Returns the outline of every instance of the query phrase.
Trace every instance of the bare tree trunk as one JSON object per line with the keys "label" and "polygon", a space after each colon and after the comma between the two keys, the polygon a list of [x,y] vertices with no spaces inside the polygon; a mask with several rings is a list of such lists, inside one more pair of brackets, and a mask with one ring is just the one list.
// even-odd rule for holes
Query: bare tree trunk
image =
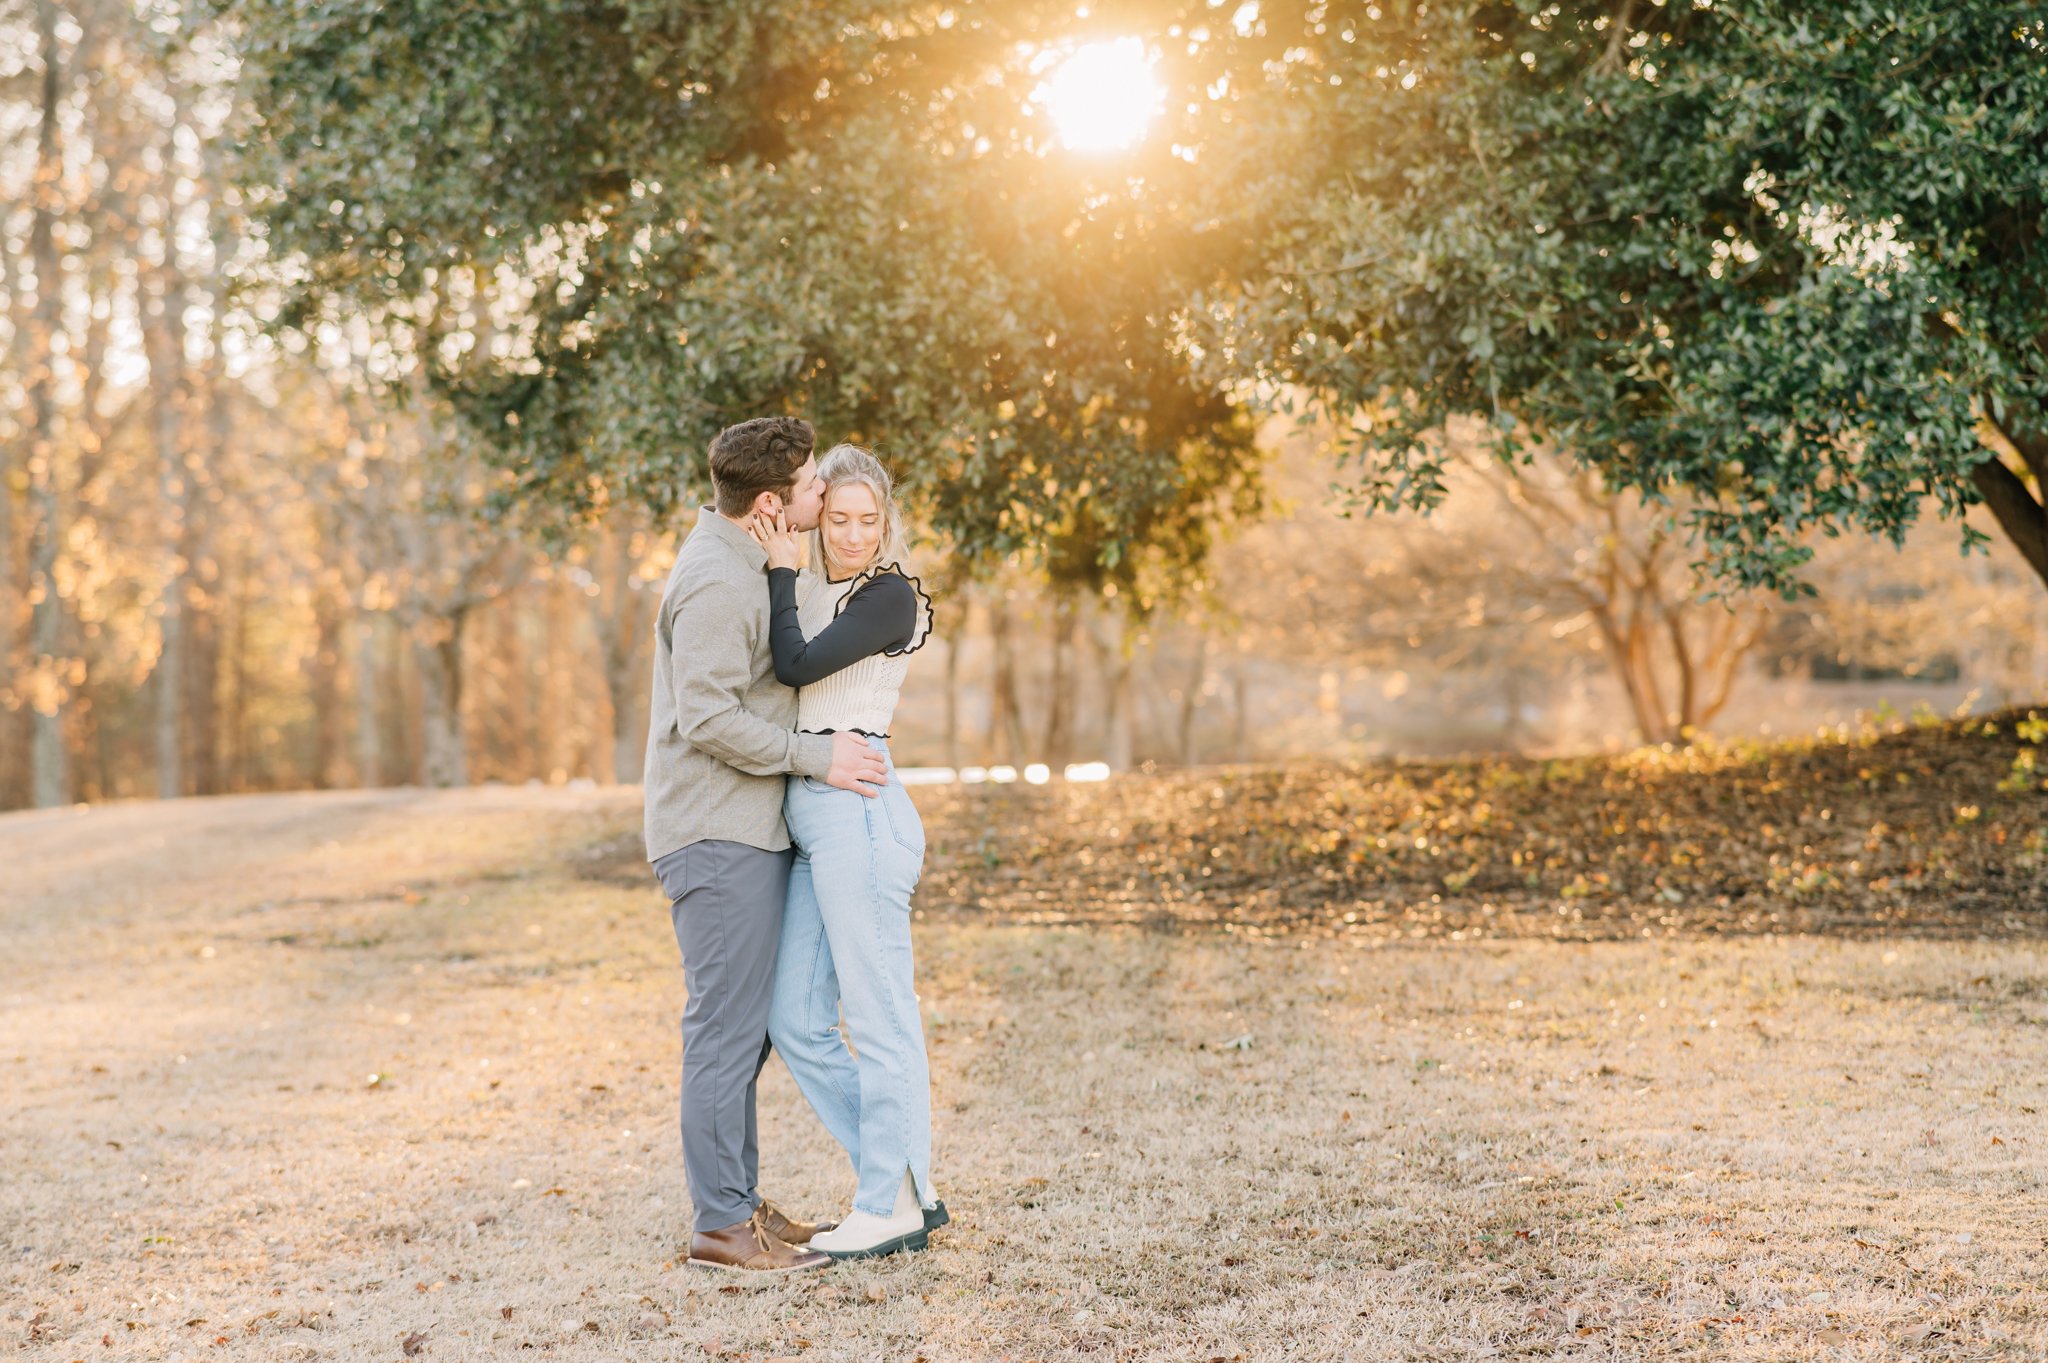
{"label": "bare tree trunk", "polygon": [[1106,712],[1103,718],[1104,759],[1114,770],[1127,770],[1133,765],[1135,717],[1132,681],[1134,660],[1129,656],[1125,616],[1120,608],[1097,603],[1091,608],[1086,632],[1094,647],[1097,670],[1104,682]]}
{"label": "bare tree trunk", "polygon": [[1129,770],[1135,763],[1135,699],[1133,685],[1133,663],[1128,657],[1119,656],[1112,674],[1109,690],[1110,715],[1108,720],[1106,761],[1115,771]]}
{"label": "bare tree trunk", "polygon": [[189,565],[185,557],[184,530],[189,508],[189,471],[185,418],[192,395],[185,350],[186,287],[178,264],[175,234],[168,203],[163,231],[166,260],[159,270],[145,325],[157,453],[160,529],[164,536],[159,656],[151,678],[155,686],[154,731],[158,798],[175,798],[185,793],[186,630],[185,625]]}
{"label": "bare tree trunk", "polygon": [[642,592],[636,588],[636,528],[624,524],[611,529],[601,545],[605,575],[600,581],[600,593],[593,601],[592,622],[598,638],[602,671],[610,704],[612,779],[617,784],[638,784],[642,778],[647,732],[644,699],[651,669],[643,665],[645,637],[652,631]]}
{"label": "bare tree trunk", "polygon": [[[581,707],[574,705],[570,656],[574,627],[568,595],[570,584],[558,575],[544,584],[543,617],[538,721],[539,775],[549,782],[574,776],[577,765],[577,730],[582,721]],[[516,598],[506,598],[507,614],[516,613]]]}
{"label": "bare tree trunk", "polygon": [[[16,589],[24,579],[16,576],[16,558],[19,535],[16,505],[16,444],[0,441],[0,676],[9,680],[0,684],[0,809],[9,808],[28,794],[17,788],[18,774],[25,771],[24,735],[19,722],[23,698],[16,689],[24,671],[16,657],[22,634],[18,611],[27,594]],[[7,348],[0,352],[0,371],[16,372],[23,344],[30,330],[19,303],[13,242],[0,232],[0,299],[4,299],[9,330]]]}
{"label": "bare tree trunk", "polygon": [[1622,685],[1631,708],[1639,735],[1644,743],[1659,743],[1663,723],[1656,712],[1654,698],[1646,688],[1640,665],[1640,650],[1635,631],[1622,626],[1609,606],[1595,606],[1592,612],[1608,656],[1612,674]]}
{"label": "bare tree trunk", "polygon": [[467,699],[471,705],[492,719],[483,726],[486,737],[478,751],[466,753],[466,761],[481,761],[485,770],[494,768],[521,780],[536,775],[537,759],[534,741],[536,712],[529,683],[533,665],[519,621],[500,610],[484,609],[477,614],[470,641],[477,645],[479,656],[494,659],[494,666],[485,670]]}
{"label": "bare tree trunk", "polygon": [[[2048,679],[2048,621],[2042,621],[2038,612],[2033,638],[2031,674],[2035,678]],[[2048,685],[2048,682],[2037,682],[2036,685]]]}
{"label": "bare tree trunk", "polygon": [[322,567],[313,600],[316,640],[310,689],[315,721],[310,782],[315,789],[333,788],[342,740],[340,678],[343,622],[340,599],[331,578]]}
{"label": "bare tree trunk", "polygon": [[52,0],[39,0],[36,13],[42,64],[41,99],[33,186],[30,239],[36,282],[27,375],[30,503],[29,570],[31,681],[31,759],[33,798],[36,807],[60,806],[68,799],[70,780],[63,728],[70,677],[67,661],[59,656],[63,607],[54,570],[60,541],[56,446],[55,340],[61,323],[61,267],[55,236],[62,162],[57,140],[62,84],[58,55],[57,8]]}
{"label": "bare tree trunk", "polygon": [[959,657],[962,640],[962,631],[946,638],[944,729],[944,748],[946,764],[957,770],[960,765],[959,722]]}
{"label": "bare tree trunk", "polygon": [[106,800],[123,797],[131,793],[118,779],[114,748],[108,738],[107,726],[98,723],[99,706],[91,688],[92,676],[89,671],[83,686],[87,694],[87,704],[83,707],[89,722],[91,751],[93,755],[92,769],[95,774],[92,793],[84,797],[90,800]]}
{"label": "bare tree trunk", "polygon": [[1654,729],[1646,736],[1651,743],[1669,742],[1678,737],[1674,715],[1666,699],[1657,659],[1656,623],[1662,607],[1654,581],[1647,578],[1633,585],[1627,630],[1633,663]]}
{"label": "bare tree trunk", "polygon": [[1178,744],[1180,761],[1184,765],[1194,765],[1198,756],[1195,718],[1201,704],[1201,693],[1207,670],[1209,640],[1205,631],[1197,635],[1196,649],[1188,680],[1181,690],[1178,724]]}
{"label": "bare tree trunk", "polygon": [[237,549],[232,600],[234,613],[230,641],[229,666],[230,696],[226,703],[225,788],[234,792],[249,789],[251,779],[247,725],[250,672],[248,665],[248,620],[250,608],[250,575],[248,550],[245,544]]}
{"label": "bare tree trunk", "polygon": [[1995,452],[1972,470],[1973,484],[2029,567],[2048,585],[2048,433],[2048,415],[2036,411],[2037,424],[2031,428],[2016,419],[2017,413],[2004,413],[1994,424],[2011,445],[2034,480],[2033,489]]}
{"label": "bare tree trunk", "polygon": [[1504,685],[1503,702],[1505,713],[1499,744],[1503,751],[1512,754],[1519,754],[1521,750],[1521,720],[1524,673],[1522,667],[1509,665],[1499,669],[1498,673]]}
{"label": "bare tree trunk", "polygon": [[[187,665],[186,685],[186,720],[190,733],[188,786],[203,795],[222,792],[226,776],[221,740],[220,623],[217,607],[221,589],[219,564],[210,551],[211,534],[201,527],[206,518],[203,498],[188,491],[188,516],[183,537],[183,553],[196,588],[185,613]],[[199,479],[195,468],[191,479]]]}
{"label": "bare tree trunk", "polygon": [[986,747],[992,757],[1001,762],[1014,763],[1021,760],[1023,747],[1010,628],[1011,623],[1006,602],[999,596],[991,602],[991,637],[993,649],[993,676],[990,718]]}
{"label": "bare tree trunk", "polygon": [[1233,748],[1235,762],[1244,763],[1251,760],[1248,725],[1248,677],[1244,660],[1240,659],[1232,667],[1234,718]]}
{"label": "bare tree trunk", "polygon": [[358,784],[366,789],[381,786],[385,782],[382,737],[378,700],[382,690],[379,677],[376,615],[366,611],[358,614],[354,683],[357,711],[357,754]]}
{"label": "bare tree trunk", "polygon": [[1051,662],[1044,736],[1040,751],[1045,762],[1058,766],[1067,760],[1071,722],[1071,641],[1074,623],[1073,607],[1070,600],[1062,595],[1053,601],[1049,620],[1051,635]]}
{"label": "bare tree trunk", "polygon": [[234,434],[236,387],[228,382],[222,337],[228,281],[225,272],[236,251],[236,235],[225,196],[229,178],[223,166],[223,143],[216,138],[202,146],[203,173],[207,180],[209,229],[215,252],[216,274],[212,284],[212,328],[208,356],[198,375],[204,390],[194,392],[195,405],[203,402],[206,419],[206,447],[202,458],[186,460],[185,509],[182,540],[188,575],[197,563],[202,596],[197,621],[192,621],[194,601],[187,597],[188,647],[196,623],[199,639],[188,697],[188,724],[193,721],[195,760],[209,789],[219,790],[226,784],[218,704],[221,660],[218,626],[209,603],[220,598],[218,525],[209,507],[220,501],[222,479],[232,477],[232,466],[225,458]]}
{"label": "bare tree trunk", "polygon": [[1703,661],[1703,666],[1711,666],[1716,673],[1713,688],[1703,702],[1695,724],[1703,728],[1716,718],[1729,701],[1743,665],[1762,639],[1772,616],[1768,607],[1752,609],[1746,622],[1733,611],[1728,614],[1725,630],[1717,632],[1723,639]]}
{"label": "bare tree trunk", "polygon": [[421,783],[434,787],[456,787],[468,785],[468,755],[463,727],[462,704],[463,675],[462,634],[469,608],[464,607],[444,616],[423,616],[413,625],[414,655],[421,685]]}
{"label": "bare tree trunk", "polygon": [[1689,737],[1696,726],[1702,698],[1699,692],[1697,668],[1693,655],[1692,641],[1688,637],[1683,617],[1677,610],[1667,609],[1663,614],[1669,646],[1678,681],[1678,698],[1676,716],[1678,737]]}
{"label": "bare tree trunk", "polygon": [[611,752],[614,782],[618,784],[640,784],[644,777],[644,764],[646,747],[645,720],[641,720],[636,724],[633,717],[638,710],[629,710],[625,719],[619,719],[619,711],[615,709]]}
{"label": "bare tree trunk", "polygon": [[[1162,641],[1155,635],[1139,672],[1140,661],[1134,657],[1132,665],[1132,695],[1142,703],[1146,729],[1160,753],[1166,752],[1177,739],[1179,689],[1166,684],[1168,669]],[[1133,714],[1134,731],[1139,716]]]}
{"label": "bare tree trunk", "polygon": [[975,586],[965,573],[949,573],[935,581],[931,634],[943,640],[945,647],[942,751],[945,764],[957,770],[961,766],[960,699],[960,668],[963,643],[969,637]]}

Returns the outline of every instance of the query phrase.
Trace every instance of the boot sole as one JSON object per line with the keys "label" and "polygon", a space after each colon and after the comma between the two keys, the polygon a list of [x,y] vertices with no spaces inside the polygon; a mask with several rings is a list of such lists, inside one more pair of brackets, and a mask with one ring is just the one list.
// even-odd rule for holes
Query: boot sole
{"label": "boot sole", "polygon": [[820,1247],[818,1251],[829,1255],[835,1260],[853,1260],[877,1258],[903,1251],[921,1251],[928,1247],[928,1230],[921,1228],[906,1235],[882,1242],[877,1245],[857,1250],[835,1251]]}
{"label": "boot sole", "polygon": [[782,1268],[752,1269],[737,1265],[693,1258],[686,1259],[687,1267],[734,1275],[740,1282],[752,1282],[758,1285],[768,1280],[802,1273],[820,1271],[831,1264],[796,1265]]}
{"label": "boot sole", "polygon": [[934,1206],[923,1210],[923,1216],[926,1230],[931,1231],[949,1224],[950,1218],[943,1200],[936,1200]]}

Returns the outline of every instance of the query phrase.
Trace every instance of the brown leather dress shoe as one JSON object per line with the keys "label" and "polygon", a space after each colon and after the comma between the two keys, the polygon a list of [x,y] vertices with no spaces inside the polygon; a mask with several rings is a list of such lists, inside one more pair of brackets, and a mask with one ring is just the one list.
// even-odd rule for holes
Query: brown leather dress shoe
{"label": "brown leather dress shoe", "polygon": [[793,1220],[764,1198],[758,1209],[770,1234],[790,1245],[800,1245],[808,1243],[814,1235],[833,1229],[836,1222],[807,1223]]}
{"label": "brown leather dress shoe", "polygon": [[693,1233],[688,1265],[736,1273],[751,1278],[765,1278],[824,1268],[834,1261],[829,1255],[792,1246],[769,1231],[759,1207],[748,1220],[716,1231]]}

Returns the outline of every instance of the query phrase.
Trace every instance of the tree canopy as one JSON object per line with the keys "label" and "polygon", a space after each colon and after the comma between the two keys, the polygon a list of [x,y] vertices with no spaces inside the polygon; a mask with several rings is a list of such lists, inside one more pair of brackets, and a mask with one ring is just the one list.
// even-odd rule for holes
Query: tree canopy
{"label": "tree canopy", "polygon": [[[424,357],[518,473],[510,495],[582,514],[624,497],[663,509],[700,471],[709,434],[759,410],[790,409],[893,454],[931,523],[971,553],[1044,549],[1057,577],[1087,585],[1200,560],[1213,524],[1259,504],[1247,406],[1274,393],[1305,393],[1349,431],[1363,496],[1374,505],[1428,506],[1443,488],[1429,433],[1459,413],[1485,416],[1511,459],[1536,442],[1656,498],[1683,491],[1711,567],[1739,584],[1793,590],[1811,529],[1902,535],[1928,498],[1951,514],[1979,497],[2048,579],[2045,210],[2048,80],[2041,26],[2000,5],[1864,0],[1818,10],[1781,0],[1675,3],[1116,4],[765,5],[515,0],[336,8],[263,0],[245,8],[264,221],[276,259],[302,263],[287,323],[366,309],[398,351]],[[1033,95],[1049,62],[1084,40],[1140,34],[1157,53],[1162,113],[1141,146],[1106,158],[1062,154]]]}
{"label": "tree canopy", "polygon": [[[1210,65],[1255,59],[1255,42],[1217,36],[1202,66],[1169,73],[1169,112],[1145,147],[1106,161],[1054,155],[1046,113],[1030,105],[1043,60],[1089,35],[1067,6],[1007,3],[891,11],[842,4],[599,5],[495,0],[467,6],[249,6],[257,165],[274,185],[264,217],[276,254],[306,262],[286,322],[365,308],[402,347],[425,357],[520,473],[513,494],[581,513],[623,496],[663,509],[701,472],[704,447],[719,427],[764,410],[789,409],[891,455],[933,525],[970,552],[1047,549],[1056,572],[1090,584],[1199,559],[1213,523],[1257,506],[1256,462],[1242,405],[1194,376],[1176,341],[1183,278],[1219,246],[1187,225],[1192,166],[1172,148],[1199,143],[1227,108],[1186,95]],[[1140,6],[1147,29],[1199,4]]]}
{"label": "tree canopy", "polygon": [[[1429,506],[1441,493],[1441,453],[1425,436],[1460,412],[1491,419],[1510,458],[1541,442],[1655,498],[1688,491],[1710,566],[1741,585],[1793,589],[1811,529],[1902,535],[1928,498],[1950,515],[1982,496],[2037,572],[2048,580],[2048,362],[2048,60],[2041,21],[2018,22],[2009,6],[1963,3],[1622,3],[1417,5],[1398,44],[1334,26],[1298,65],[1323,77],[1291,80],[1244,120],[1265,133],[1239,163],[1261,196],[1300,206],[1271,225],[1259,266],[1209,300],[1217,372],[1301,385],[1346,426],[1371,504]],[[1289,158],[1304,128],[1315,128],[1321,155]]]}

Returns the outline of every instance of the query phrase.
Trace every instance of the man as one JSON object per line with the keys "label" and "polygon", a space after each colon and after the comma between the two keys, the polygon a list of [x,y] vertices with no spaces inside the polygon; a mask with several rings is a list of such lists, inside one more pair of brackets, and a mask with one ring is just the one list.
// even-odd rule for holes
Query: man
{"label": "man", "polygon": [[682,1021],[681,1142],[694,1214],[690,1264],[761,1275],[823,1268],[830,1256],[797,1248],[824,1227],[791,1221],[757,1191],[756,1083],[768,1055],[767,1026],[775,959],[793,853],[782,813],[786,774],[794,771],[874,798],[887,778],[883,760],[859,734],[796,734],[797,695],[773,676],[764,552],[742,526],[751,515],[781,513],[799,531],[816,526],[823,496],[809,423],[779,416],[748,421],[721,431],[709,450],[716,505],[702,508],[670,574],[660,609],[644,784],[646,853],[668,897],[689,993]]}

